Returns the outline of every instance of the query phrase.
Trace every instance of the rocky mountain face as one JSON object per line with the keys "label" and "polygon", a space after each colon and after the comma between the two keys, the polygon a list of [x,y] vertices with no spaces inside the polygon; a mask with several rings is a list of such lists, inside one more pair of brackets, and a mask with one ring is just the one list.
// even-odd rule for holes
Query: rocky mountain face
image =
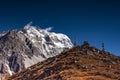
{"label": "rocky mountain face", "polygon": [[41,61],[45,60],[50,57],[56,56],[57,55],[63,51],[67,50],[73,46],[70,39],[65,35],[63,34],[51,32],[50,31],[49,32],[50,28],[46,29],[40,29],[30,25],[31,24],[27,24],[22,30],[14,31],[10,31],[3,33],[1,33],[0,38],[0,73],[2,74],[6,74],[8,73],[10,75],[26,68]]}
{"label": "rocky mountain face", "polygon": [[49,58],[46,60],[38,63],[24,70],[19,72],[8,78],[6,79],[9,80],[120,80],[120,57],[113,55],[110,53],[103,50],[100,50],[94,47],[89,45],[90,44],[85,42],[84,44],[80,46],[76,46],[71,49],[67,51],[64,51],[60,54],[54,57],[50,58]]}

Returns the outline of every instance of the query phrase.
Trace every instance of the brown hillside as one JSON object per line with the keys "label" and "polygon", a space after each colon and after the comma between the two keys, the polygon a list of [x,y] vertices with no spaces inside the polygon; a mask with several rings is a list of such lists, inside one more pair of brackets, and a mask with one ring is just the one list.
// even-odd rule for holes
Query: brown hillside
{"label": "brown hillside", "polygon": [[92,47],[88,44],[83,44],[82,46],[78,46],[74,47],[68,51],[63,52],[59,55],[55,57],[50,58],[44,61],[30,67],[8,78],[10,79],[7,80],[120,80],[120,57],[115,56],[111,54],[110,53],[105,51],[101,51],[94,47]]}

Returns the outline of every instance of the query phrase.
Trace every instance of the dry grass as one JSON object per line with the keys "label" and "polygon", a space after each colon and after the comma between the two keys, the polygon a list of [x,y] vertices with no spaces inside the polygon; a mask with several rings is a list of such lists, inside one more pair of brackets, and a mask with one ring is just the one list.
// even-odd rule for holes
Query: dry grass
{"label": "dry grass", "polygon": [[101,51],[95,48],[95,47],[88,46],[82,45],[84,46],[78,46],[71,49],[69,51],[63,52],[59,55],[55,57],[47,59],[47,60],[34,65],[8,78],[10,79],[7,80],[120,80],[120,58],[109,53],[104,51]]}

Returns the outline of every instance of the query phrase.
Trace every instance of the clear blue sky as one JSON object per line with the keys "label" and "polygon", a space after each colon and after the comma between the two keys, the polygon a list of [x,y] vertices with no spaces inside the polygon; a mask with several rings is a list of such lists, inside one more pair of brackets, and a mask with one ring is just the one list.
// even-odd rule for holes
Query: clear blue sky
{"label": "clear blue sky", "polygon": [[69,36],[73,42],[75,36],[76,36],[78,45],[79,44],[83,44],[81,43],[85,40],[87,40],[89,41],[91,45],[95,46],[100,49],[101,49],[101,42],[103,41],[105,44],[105,49],[110,52],[120,56],[120,1],[118,0],[8,0],[1,0],[0,3],[0,31],[2,31],[10,29],[19,29],[21,28],[28,23],[32,21],[33,23],[33,25],[37,25],[41,27],[41,28],[45,28],[50,26],[53,27],[53,31],[63,33]]}

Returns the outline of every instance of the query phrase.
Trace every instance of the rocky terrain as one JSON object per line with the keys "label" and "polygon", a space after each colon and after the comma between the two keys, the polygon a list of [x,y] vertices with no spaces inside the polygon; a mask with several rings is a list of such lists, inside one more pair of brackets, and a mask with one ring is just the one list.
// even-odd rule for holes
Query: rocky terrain
{"label": "rocky terrain", "polygon": [[45,60],[50,57],[56,56],[57,55],[63,51],[67,50],[73,46],[70,39],[65,35],[60,33],[58,33],[50,32],[50,28],[45,29],[41,29],[34,26],[32,26],[29,24],[22,29],[20,30],[11,30],[6,32],[0,33],[0,73],[2,76],[3,77],[7,75],[11,75],[28,67],[41,61]]}
{"label": "rocky terrain", "polygon": [[50,58],[47,59],[47,60],[40,62],[17,73],[10,77],[6,77],[6,80],[120,80],[120,57],[114,55],[110,53],[103,50],[100,50],[92,46],[87,42],[84,42],[83,45],[80,46],[76,46],[71,49],[67,51],[64,51],[60,54],[54,57]]}

